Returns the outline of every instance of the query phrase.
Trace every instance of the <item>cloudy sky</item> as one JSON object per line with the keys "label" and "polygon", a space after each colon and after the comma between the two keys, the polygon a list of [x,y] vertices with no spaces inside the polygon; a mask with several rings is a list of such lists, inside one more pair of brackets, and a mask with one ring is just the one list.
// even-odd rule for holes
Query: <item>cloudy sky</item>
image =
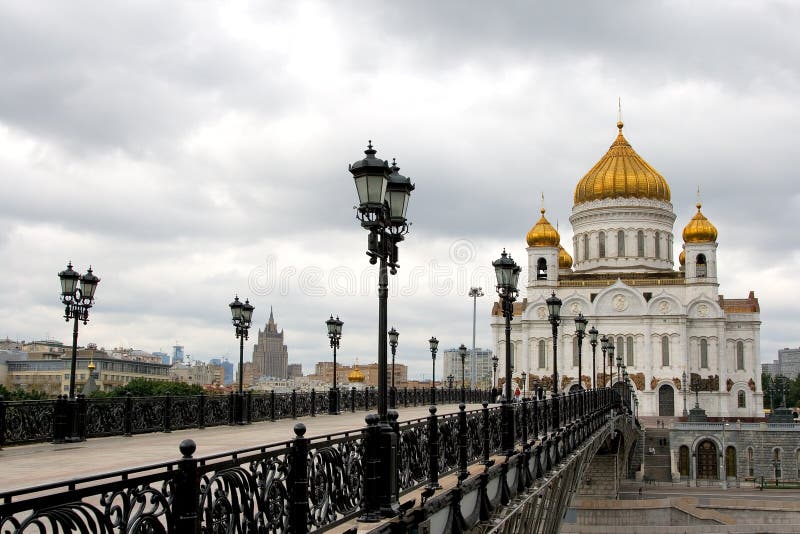
{"label": "cloudy sky", "polygon": [[525,260],[525,233],[536,220],[542,192],[551,222],[559,221],[563,244],[572,242],[568,220],[575,185],[616,137],[617,99],[622,98],[626,136],[637,151],[667,178],[672,190],[677,236],[693,214],[697,185],[701,186],[705,213],[719,229],[720,292],[733,299],[754,290],[762,308],[762,360],[773,360],[779,347],[798,346],[800,243],[796,226],[800,75],[800,4],[794,1],[546,2],[389,1],[381,2],[233,1],[31,2],[0,1],[0,223],[0,337],[69,339],[71,330],[61,317],[57,273],[71,259],[82,272],[91,264],[102,279],[89,325],[81,328],[80,342],[168,351],[177,340],[194,357],[239,356],[227,305],[236,292],[256,305],[255,324],[264,325],[271,306],[289,344],[290,358],[310,370],[314,362],[331,358],[323,321],[333,312],[345,321],[340,361],[374,361],[377,319],[376,274],[365,255],[366,236],[354,217],[355,192],[348,168],[372,138],[381,158],[396,160],[416,184],[409,211],[413,230],[401,247],[401,270],[391,281],[389,320],[400,332],[399,356],[416,378],[430,372],[426,339],[435,334],[445,347],[471,343],[472,307],[468,286],[481,284],[488,295],[478,301],[477,345],[490,344],[489,312],[494,291],[490,263],[505,246],[517,260]]}

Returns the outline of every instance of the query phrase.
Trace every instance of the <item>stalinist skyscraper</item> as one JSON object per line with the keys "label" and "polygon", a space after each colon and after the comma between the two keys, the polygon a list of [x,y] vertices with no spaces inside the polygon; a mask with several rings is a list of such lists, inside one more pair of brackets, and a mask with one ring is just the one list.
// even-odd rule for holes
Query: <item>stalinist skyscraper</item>
{"label": "stalinist skyscraper", "polygon": [[287,378],[288,354],[287,346],[284,343],[284,335],[283,330],[278,331],[271,307],[268,321],[264,330],[259,330],[257,341],[253,351],[253,356],[254,378],[265,376],[280,378]]}

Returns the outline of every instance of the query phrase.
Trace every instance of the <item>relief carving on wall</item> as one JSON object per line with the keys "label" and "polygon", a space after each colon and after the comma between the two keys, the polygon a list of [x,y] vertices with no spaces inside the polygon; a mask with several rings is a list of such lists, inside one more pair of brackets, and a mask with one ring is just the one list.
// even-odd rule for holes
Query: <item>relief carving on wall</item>
{"label": "relief carving on wall", "polygon": [[669,313],[671,306],[669,302],[665,300],[661,300],[658,305],[658,309],[661,314],[665,314]]}
{"label": "relief carving on wall", "polygon": [[568,384],[573,381],[573,377],[568,376],[566,375],[562,375],[560,389],[561,387],[561,389],[563,393],[565,389]]}
{"label": "relief carving on wall", "polygon": [[709,315],[709,308],[707,304],[700,304],[697,309],[698,311],[698,315],[701,317],[708,317]]}
{"label": "relief carving on wall", "polygon": [[756,386],[755,382],[752,378],[748,381],[748,385],[751,391],[755,392],[756,390]]}
{"label": "relief carving on wall", "polygon": [[578,302],[573,302],[570,306],[570,311],[571,311],[573,315],[577,315],[583,310]]}
{"label": "relief carving on wall", "polygon": [[673,383],[678,391],[682,391],[681,387],[682,383],[680,378],[674,377],[672,379]]}
{"label": "relief carving on wall", "polygon": [[698,373],[691,373],[690,386],[692,391],[698,390],[701,391],[719,391],[719,375],[710,375],[706,378],[702,378]]}
{"label": "relief carving on wall", "polygon": [[631,374],[630,373],[629,377],[635,385],[638,391],[643,391],[645,386],[645,376],[643,372]]}
{"label": "relief carving on wall", "polygon": [[616,311],[621,312],[627,309],[628,305],[627,301],[624,295],[620,294],[616,294],[612,300],[613,306]]}
{"label": "relief carving on wall", "polygon": [[605,387],[610,384],[609,383],[610,375],[601,372],[597,374],[597,383],[598,387]]}
{"label": "relief carving on wall", "polygon": [[544,306],[541,306],[537,308],[536,312],[539,319],[545,319],[547,316],[547,312]]}
{"label": "relief carving on wall", "polygon": [[729,378],[728,378],[726,383],[727,391],[730,392],[734,384],[733,380]]}
{"label": "relief carving on wall", "polygon": [[590,376],[582,375],[581,379],[584,389],[591,389],[592,384],[591,383],[591,378]]}
{"label": "relief carving on wall", "polygon": [[650,386],[650,390],[655,390],[659,380],[658,378],[654,376],[654,377],[651,378]]}

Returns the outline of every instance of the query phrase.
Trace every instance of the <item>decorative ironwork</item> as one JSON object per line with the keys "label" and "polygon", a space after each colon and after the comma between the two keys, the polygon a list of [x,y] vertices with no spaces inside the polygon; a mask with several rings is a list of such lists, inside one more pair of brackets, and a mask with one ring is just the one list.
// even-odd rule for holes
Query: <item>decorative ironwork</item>
{"label": "decorative ironwork", "polygon": [[87,403],[87,424],[86,428],[88,436],[93,437],[119,435],[124,433],[124,426],[125,408],[124,399],[112,398],[110,399],[98,399],[93,402]]}
{"label": "decorative ironwork", "polygon": [[360,434],[355,436],[345,435],[339,439],[321,440],[316,444],[313,440],[309,452],[309,524],[316,528],[322,527],[336,523],[358,512],[358,507],[363,495],[364,456],[365,452],[363,439]]}
{"label": "decorative ironwork", "polygon": [[48,441],[52,439],[53,433],[52,423],[54,416],[54,403],[50,401],[13,401],[5,403],[5,440],[0,440],[8,444],[29,442]]}

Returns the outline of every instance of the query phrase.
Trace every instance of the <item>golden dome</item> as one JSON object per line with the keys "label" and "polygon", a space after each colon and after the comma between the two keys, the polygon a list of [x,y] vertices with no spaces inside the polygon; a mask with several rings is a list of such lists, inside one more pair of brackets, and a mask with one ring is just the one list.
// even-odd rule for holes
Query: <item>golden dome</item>
{"label": "golden dome", "polygon": [[699,201],[696,205],[698,211],[683,230],[683,238],[685,243],[704,243],[715,242],[718,235],[717,229],[714,226],[701,212],[701,204]]}
{"label": "golden dome", "polygon": [[348,382],[356,382],[361,383],[365,381],[365,376],[356,366],[353,371],[348,374]]}
{"label": "golden dome", "polygon": [[559,245],[559,250],[558,261],[559,269],[571,269],[573,263],[573,259],[569,254],[563,247],[564,246]]}
{"label": "golden dome", "polygon": [[543,207],[540,211],[542,215],[537,223],[531,229],[527,235],[527,244],[531,247],[555,247],[560,245],[560,237],[558,232],[547,220],[544,216],[545,210]]}
{"label": "golden dome", "polygon": [[91,371],[93,371],[96,367],[92,359],[87,366],[87,368]]}
{"label": "golden dome", "polygon": [[621,197],[660,200],[669,202],[671,197],[670,189],[665,179],[660,174],[635,152],[622,133],[623,124],[620,120],[617,124],[619,131],[616,139],[607,152],[577,184],[574,195],[574,205],[596,200]]}
{"label": "golden dome", "polygon": [[685,266],[686,259],[686,255],[685,250],[682,250],[679,255],[679,262],[681,266]]}

